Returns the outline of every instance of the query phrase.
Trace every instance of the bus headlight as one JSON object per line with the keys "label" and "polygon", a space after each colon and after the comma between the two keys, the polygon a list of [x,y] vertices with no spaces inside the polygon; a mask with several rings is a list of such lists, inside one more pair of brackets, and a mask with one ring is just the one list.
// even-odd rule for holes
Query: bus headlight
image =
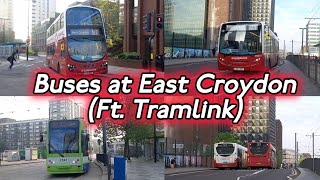
{"label": "bus headlight", "polygon": [[73,65],[68,64],[67,66],[68,66],[69,71],[73,71],[74,68],[77,68]]}
{"label": "bus headlight", "polygon": [[224,61],[224,59],[222,58],[220,58],[220,61]]}
{"label": "bus headlight", "polygon": [[102,68],[107,69],[108,67],[108,62],[107,62],[101,65],[104,67]]}
{"label": "bus headlight", "polygon": [[260,58],[259,58],[254,61],[257,62],[261,60]]}

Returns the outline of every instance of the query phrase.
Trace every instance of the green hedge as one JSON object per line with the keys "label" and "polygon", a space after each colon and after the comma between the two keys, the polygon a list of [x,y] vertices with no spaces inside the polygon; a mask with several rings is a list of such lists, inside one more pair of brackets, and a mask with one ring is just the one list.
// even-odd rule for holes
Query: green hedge
{"label": "green hedge", "polygon": [[139,54],[135,52],[124,52],[126,53],[122,53],[117,56],[119,59],[130,59],[139,60]]}

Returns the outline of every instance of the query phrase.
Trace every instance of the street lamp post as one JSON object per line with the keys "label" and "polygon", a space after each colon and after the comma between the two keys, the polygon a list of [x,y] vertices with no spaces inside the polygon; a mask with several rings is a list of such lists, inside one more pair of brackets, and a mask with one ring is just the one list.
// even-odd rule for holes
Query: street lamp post
{"label": "street lamp post", "polygon": [[302,30],[302,43],[301,52],[303,56],[304,54],[304,30],[308,29],[306,28],[298,28]]}

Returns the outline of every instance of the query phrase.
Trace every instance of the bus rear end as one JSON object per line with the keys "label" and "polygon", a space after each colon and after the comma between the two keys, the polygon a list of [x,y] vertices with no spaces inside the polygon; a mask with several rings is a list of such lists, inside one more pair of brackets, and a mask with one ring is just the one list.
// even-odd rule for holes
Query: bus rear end
{"label": "bus rear end", "polygon": [[80,121],[78,120],[58,120],[56,121],[49,121],[48,131],[47,136],[48,134],[47,143],[47,172],[50,174],[63,174],[84,173],[89,170],[89,161],[88,157],[85,157],[82,149],[83,141],[81,140],[82,132],[81,134]]}
{"label": "bus rear end", "polygon": [[214,167],[223,169],[224,168],[238,168],[238,161],[237,150],[236,144],[232,143],[218,143],[213,147],[215,147],[214,160]]}
{"label": "bus rear end", "polygon": [[242,71],[265,71],[265,61],[263,51],[263,27],[262,23],[258,22],[229,22],[221,25],[219,39],[218,68],[219,70]]}
{"label": "bus rear end", "polygon": [[255,142],[253,143],[249,143],[248,146],[248,167],[251,168],[270,168],[272,167],[272,163],[270,147],[270,143],[267,143]]}

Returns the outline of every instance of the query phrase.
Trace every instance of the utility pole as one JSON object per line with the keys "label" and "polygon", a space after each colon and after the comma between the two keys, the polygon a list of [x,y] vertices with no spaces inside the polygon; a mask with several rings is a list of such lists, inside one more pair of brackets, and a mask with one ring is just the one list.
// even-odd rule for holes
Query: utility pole
{"label": "utility pole", "polygon": [[303,56],[304,54],[304,30],[308,28],[298,28],[302,30],[302,43],[301,52]]}
{"label": "utility pole", "polygon": [[283,55],[285,60],[286,58],[286,41],[284,39],[284,54]]}
{"label": "utility pole", "polygon": [[294,167],[297,168],[297,133],[294,133],[294,149],[295,147],[294,152]]}
{"label": "utility pole", "polygon": [[314,136],[315,136],[313,132],[312,134],[313,148],[313,172],[315,172],[315,159],[314,146]]}
{"label": "utility pole", "polygon": [[294,52],[293,54],[294,49],[293,51],[293,49],[294,41],[292,39],[292,63],[293,61]]}
{"label": "utility pole", "polygon": [[297,140],[297,163],[298,165],[299,157],[299,142]]}
{"label": "utility pole", "polygon": [[[312,136],[312,147],[313,151],[312,149],[313,153],[312,157],[313,159],[312,165],[313,163],[312,167],[313,166],[312,170],[313,168],[313,172],[315,172],[315,145],[314,147],[315,143],[315,138],[316,136],[320,136],[320,135],[315,135],[315,133],[312,133],[311,138]],[[310,135],[306,135],[309,136],[310,138]]]}
{"label": "utility pole", "polygon": [[156,128],[156,123],[155,121],[153,126],[154,130],[154,163],[157,163],[157,143]]}

